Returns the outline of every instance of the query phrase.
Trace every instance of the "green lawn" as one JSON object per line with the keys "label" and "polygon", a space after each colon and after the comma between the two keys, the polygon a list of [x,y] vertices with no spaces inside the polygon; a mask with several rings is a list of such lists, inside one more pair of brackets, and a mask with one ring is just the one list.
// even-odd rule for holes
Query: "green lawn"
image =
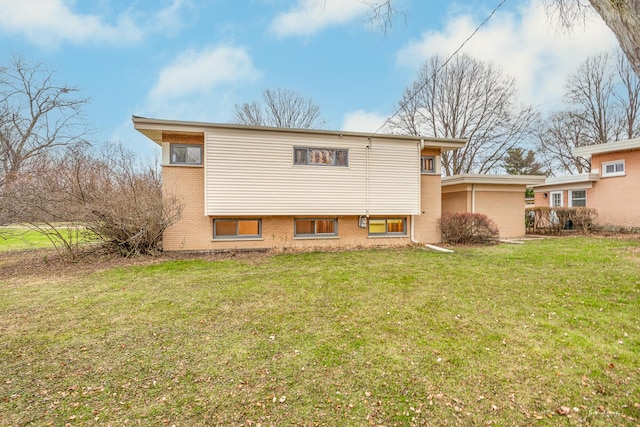
{"label": "green lawn", "polygon": [[634,426],[640,423],[640,241],[600,238],[567,238],[532,241],[525,244],[457,249],[453,255],[414,249],[287,254],[255,259],[168,261],[152,265],[114,268],[97,273],[56,277],[0,278],[0,426],[49,425],[303,426],[516,425]]}
{"label": "green lawn", "polygon": [[52,247],[51,241],[43,234],[27,228],[15,227],[0,227],[0,252],[19,250],[35,249],[40,248]]}

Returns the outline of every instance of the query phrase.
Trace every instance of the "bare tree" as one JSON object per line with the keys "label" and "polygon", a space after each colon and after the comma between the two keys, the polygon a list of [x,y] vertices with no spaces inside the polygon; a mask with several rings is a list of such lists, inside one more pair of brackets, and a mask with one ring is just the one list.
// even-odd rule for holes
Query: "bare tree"
{"label": "bare tree", "polygon": [[271,90],[267,89],[262,92],[262,101],[235,105],[235,116],[233,120],[237,123],[258,126],[269,126],[283,128],[320,129],[325,127],[325,123],[321,116],[320,107],[309,98],[305,98],[296,92],[282,89]]}
{"label": "bare tree", "polygon": [[614,99],[613,95],[615,88],[614,75],[612,71],[609,53],[604,53],[588,58],[582,63],[576,72],[569,76],[564,101],[575,109],[570,113],[577,115],[576,119],[583,124],[583,145],[589,145],[605,143],[617,139],[619,132],[617,126],[619,122],[615,116]]}
{"label": "bare tree", "polygon": [[582,63],[576,72],[569,77],[564,99],[567,109],[563,111],[553,113],[542,125],[538,133],[539,152],[543,155],[546,165],[554,171],[571,174],[591,171],[588,160],[573,157],[571,153],[572,149],[579,147],[610,142],[622,139],[634,138],[640,135],[640,81],[631,70],[626,57],[619,53],[604,53],[589,58]]}
{"label": "bare tree", "polygon": [[78,97],[78,88],[62,85],[57,85],[53,79],[55,75],[40,64],[31,65],[19,57],[15,57],[11,66],[0,68],[0,190],[7,181],[15,179],[21,171],[39,156],[56,148],[80,143],[87,132],[81,117],[81,109],[87,103],[86,99]]}
{"label": "bare tree", "polygon": [[87,145],[70,147],[49,161],[47,167],[41,167],[38,174],[20,174],[13,184],[10,195],[15,212],[14,220],[26,224],[48,237],[60,252],[76,258],[95,246],[86,244],[98,242],[111,251],[126,256],[155,253],[158,249],[164,230],[180,218],[182,205],[177,198],[169,194],[163,195],[161,177],[154,167],[136,165],[134,156],[120,145],[108,144],[100,150],[95,150]]}
{"label": "bare tree", "polygon": [[559,112],[551,115],[548,120],[538,132],[539,153],[542,155],[543,163],[553,176],[557,171],[561,174],[567,173],[571,174],[587,172],[590,170],[590,164],[586,159],[575,157],[571,154],[572,149],[587,145],[587,140],[580,115],[574,112]]}
{"label": "bare tree", "polygon": [[390,121],[395,131],[415,135],[426,135],[445,138],[468,138],[469,142],[463,149],[442,153],[443,169],[446,175],[465,173],[486,173],[497,168],[505,154],[528,136],[536,116],[532,108],[516,105],[517,94],[514,80],[504,75],[500,69],[493,64],[481,62],[467,55],[460,55],[446,64],[442,57],[435,56],[428,60],[419,71],[418,77],[405,92],[399,104],[398,113]]}

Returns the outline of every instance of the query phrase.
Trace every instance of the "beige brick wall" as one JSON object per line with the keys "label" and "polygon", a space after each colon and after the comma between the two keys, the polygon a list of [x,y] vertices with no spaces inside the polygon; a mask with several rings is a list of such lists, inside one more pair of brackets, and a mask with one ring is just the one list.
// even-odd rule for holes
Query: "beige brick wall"
{"label": "beige brick wall", "polygon": [[602,172],[601,163],[620,160],[625,160],[625,176],[613,177],[602,177],[594,184],[592,189],[587,191],[587,206],[598,210],[598,224],[605,225],[612,225],[626,227],[640,227],[640,192],[638,188],[640,181],[640,150],[601,154],[594,154],[592,160],[592,169],[598,169]]}

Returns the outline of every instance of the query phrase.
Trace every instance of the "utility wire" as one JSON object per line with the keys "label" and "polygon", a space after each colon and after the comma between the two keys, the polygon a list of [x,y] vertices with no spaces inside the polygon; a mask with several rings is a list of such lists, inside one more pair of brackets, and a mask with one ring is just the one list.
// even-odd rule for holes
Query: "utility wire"
{"label": "utility wire", "polygon": [[504,4],[508,0],[502,0],[490,13],[461,44],[433,73],[432,78],[425,80],[413,94],[397,108],[393,114],[387,118],[383,124],[375,131],[371,134],[369,139],[377,134],[395,117],[405,108],[407,104],[415,98],[419,92],[427,86],[431,80],[435,79],[435,75],[449,63],[477,33],[494,15]]}

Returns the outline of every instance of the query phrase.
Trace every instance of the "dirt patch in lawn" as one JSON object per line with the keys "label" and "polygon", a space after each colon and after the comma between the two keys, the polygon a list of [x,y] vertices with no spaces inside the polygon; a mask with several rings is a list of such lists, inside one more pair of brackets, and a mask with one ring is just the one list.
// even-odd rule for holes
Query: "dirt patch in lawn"
{"label": "dirt patch in lawn", "polygon": [[127,258],[101,251],[92,251],[84,254],[76,260],[70,260],[68,256],[58,254],[55,250],[47,249],[40,249],[36,250],[0,252],[0,280],[8,279],[46,278],[84,275],[119,267],[152,265],[169,261],[197,259],[211,261],[215,261],[227,259],[240,259],[252,262],[256,262],[273,254],[270,252],[249,251],[245,252],[176,252],[162,253],[156,256],[140,256]]}

